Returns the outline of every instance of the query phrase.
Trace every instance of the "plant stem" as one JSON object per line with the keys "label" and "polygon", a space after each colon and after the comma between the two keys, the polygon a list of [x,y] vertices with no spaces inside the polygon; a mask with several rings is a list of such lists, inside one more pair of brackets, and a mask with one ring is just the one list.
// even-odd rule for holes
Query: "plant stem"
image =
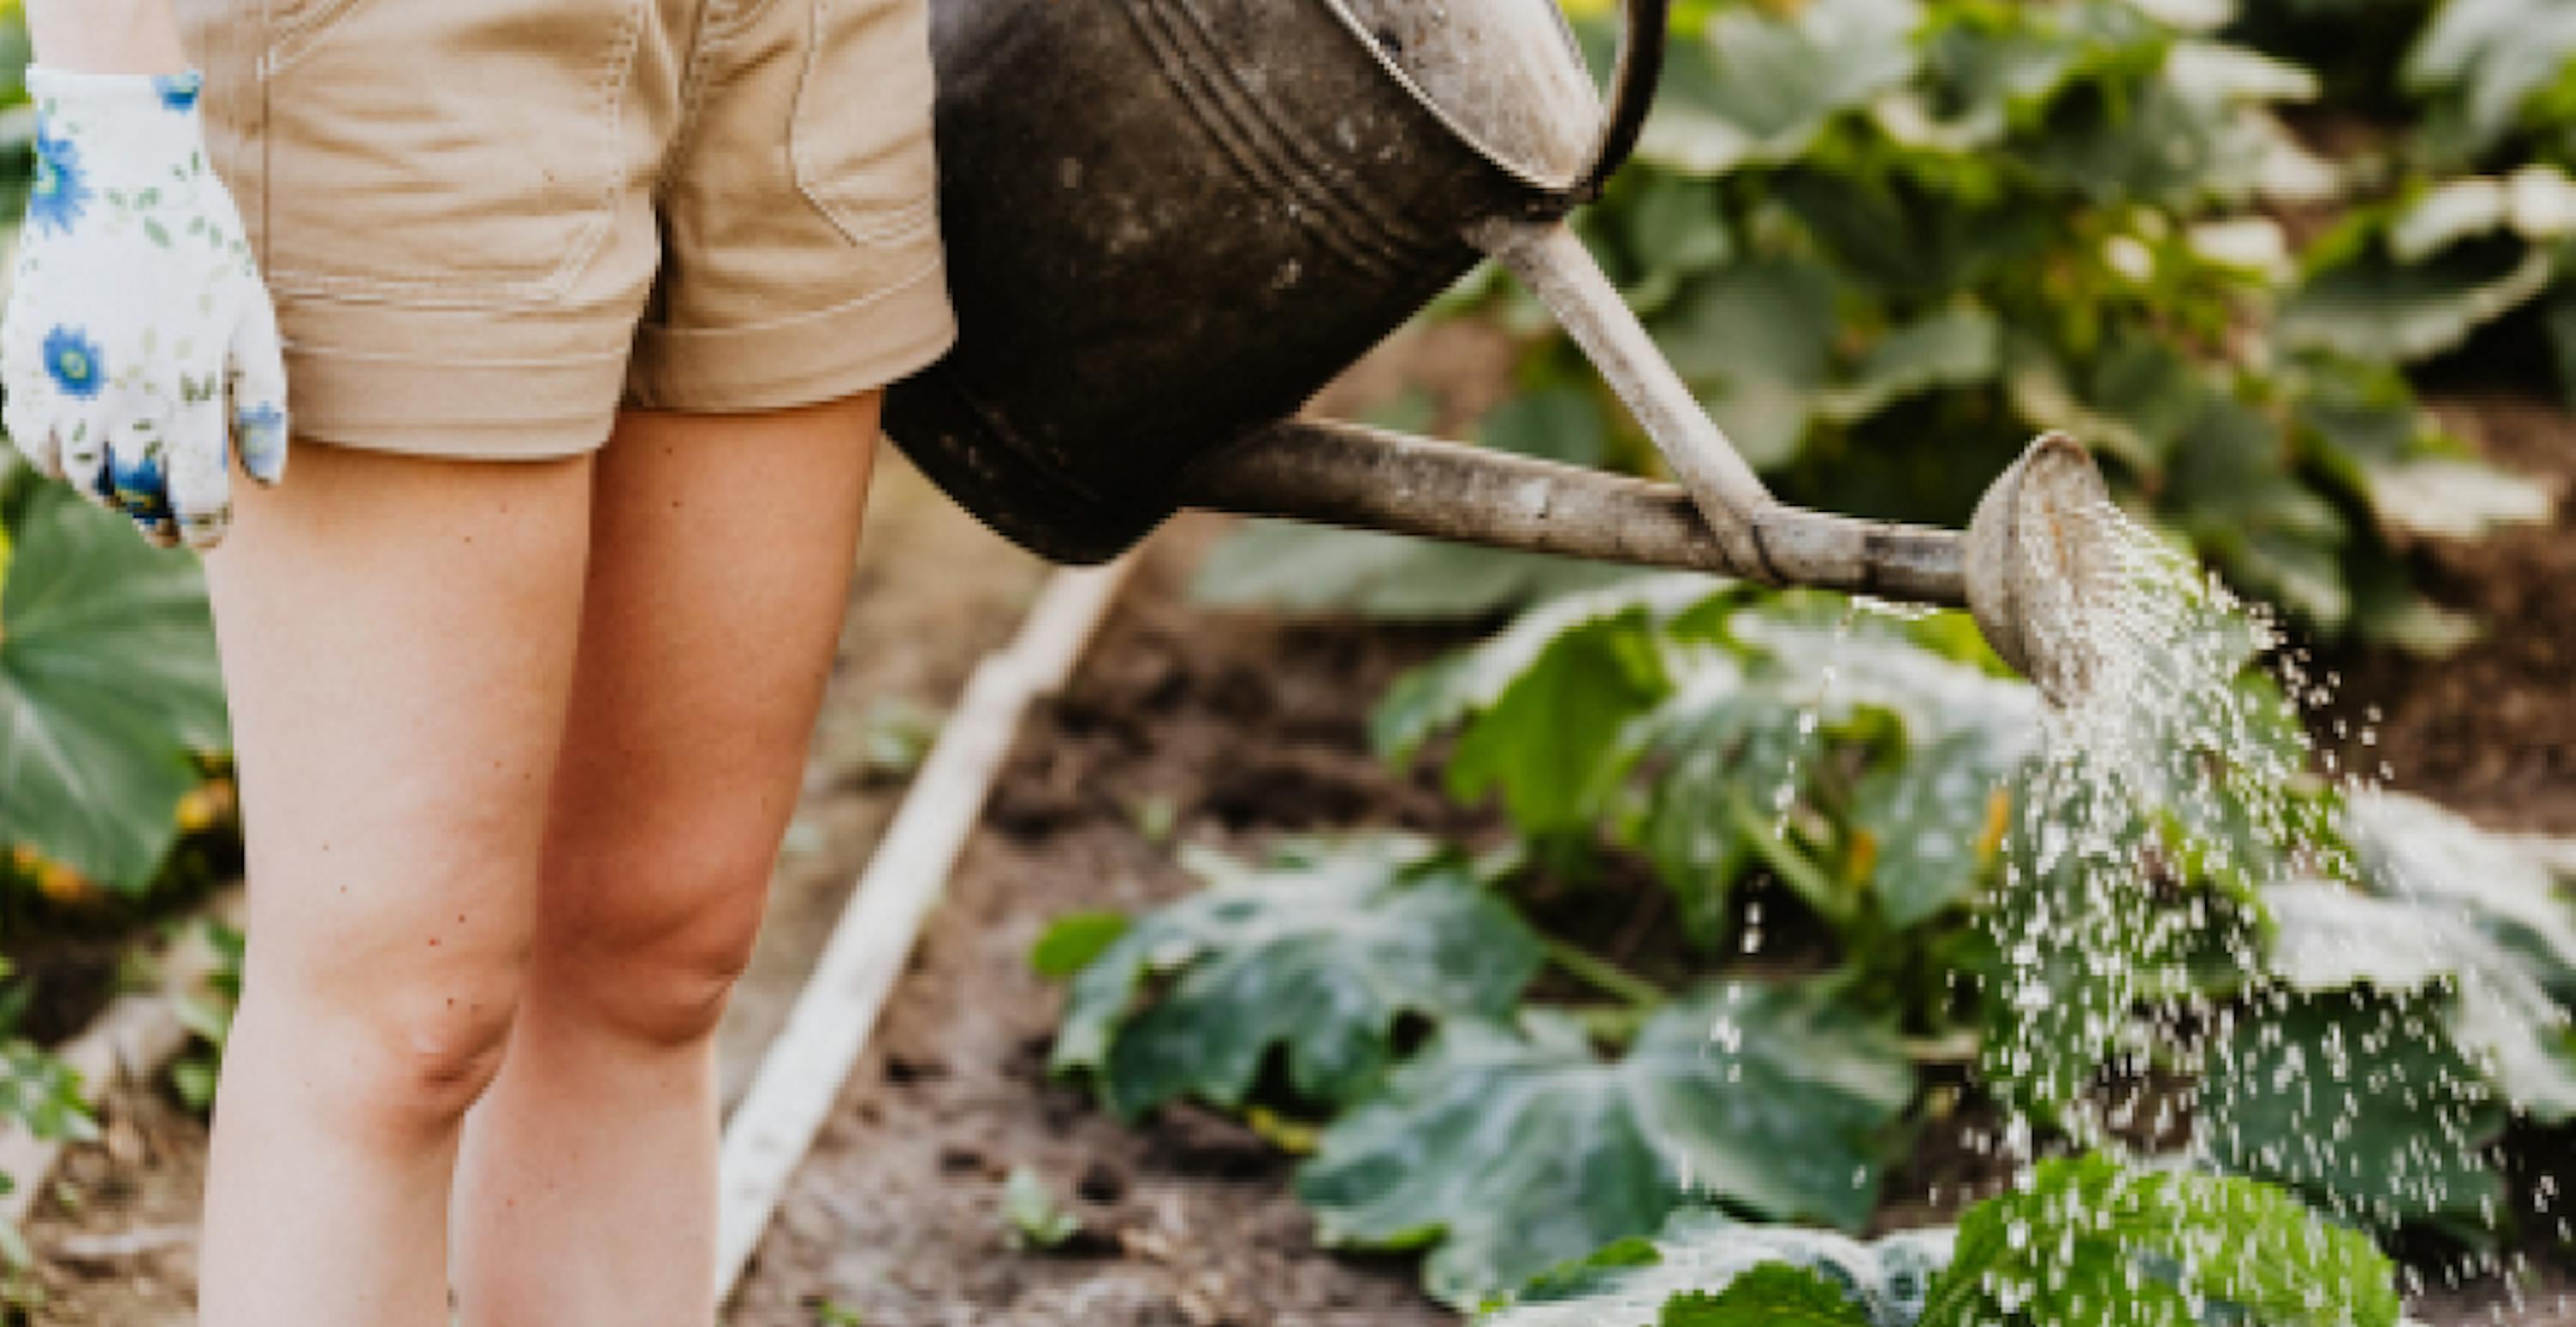
{"label": "plant stem", "polygon": [[1554,937],[1542,937],[1547,957],[1559,969],[1596,990],[1620,999],[1639,1009],[1650,1009],[1662,1005],[1670,997],[1661,988],[1613,964]]}

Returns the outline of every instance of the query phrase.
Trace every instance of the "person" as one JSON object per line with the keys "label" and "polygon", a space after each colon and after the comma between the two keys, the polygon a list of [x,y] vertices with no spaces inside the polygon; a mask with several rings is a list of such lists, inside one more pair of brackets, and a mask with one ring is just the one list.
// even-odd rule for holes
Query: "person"
{"label": "person", "polygon": [[27,0],[39,163],[0,337],[8,432],[35,465],[132,519],[146,539],[203,549],[237,749],[250,878],[245,985],[218,1087],[200,1258],[200,1319],[210,1327],[434,1327],[645,1327],[712,1322],[718,1107],[711,1034],[752,945],[838,637],[886,384],[940,357],[953,338],[935,209],[925,0]]}

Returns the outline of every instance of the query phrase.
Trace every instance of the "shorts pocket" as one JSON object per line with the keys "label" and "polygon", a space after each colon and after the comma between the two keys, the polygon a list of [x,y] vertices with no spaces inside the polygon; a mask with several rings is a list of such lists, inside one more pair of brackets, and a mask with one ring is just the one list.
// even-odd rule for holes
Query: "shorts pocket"
{"label": "shorts pocket", "polygon": [[272,13],[262,60],[266,263],[270,281],[282,293],[440,305],[539,302],[562,295],[614,223],[621,181],[619,127],[648,0],[440,0],[305,0]]}
{"label": "shorts pocket", "polygon": [[878,246],[914,236],[935,222],[936,165],[931,133],[935,87],[925,0],[812,0],[812,25],[790,125],[790,155],[797,188],[854,243]]}

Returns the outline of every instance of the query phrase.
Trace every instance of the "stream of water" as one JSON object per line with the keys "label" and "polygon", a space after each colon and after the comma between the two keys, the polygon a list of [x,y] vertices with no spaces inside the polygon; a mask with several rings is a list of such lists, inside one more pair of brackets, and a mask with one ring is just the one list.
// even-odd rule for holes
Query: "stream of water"
{"label": "stream of water", "polygon": [[[2242,601],[2194,559],[2109,505],[2080,513],[2081,537],[2103,577],[2051,625],[2077,657],[2086,685],[2043,710],[2038,755],[2017,787],[2000,888],[1985,916],[2002,970],[1982,1073],[2007,1112],[2000,1128],[1971,1142],[2024,1168],[2043,1152],[2101,1148],[2162,1164],[2256,1172],[2295,1187],[2339,1217],[2381,1229],[2457,1208],[2463,1164],[2491,1151],[2510,1093],[2568,1069],[2514,1060],[2547,1055],[2565,1013],[2519,974],[2464,902],[2494,883],[2460,879],[2481,866],[2378,808],[2388,769],[2375,758],[2374,712],[2336,736],[2365,755],[2360,769],[2311,739],[2302,714],[2328,706],[2340,679],[2318,674],[2263,607]],[[2510,1290],[2522,1259],[2470,1247],[2434,1269],[2445,1282],[2499,1273]],[[2409,860],[2413,874],[2355,859],[2365,812],[2380,856]],[[2565,1224],[2545,1180],[2524,1220]],[[2365,1164],[2381,1177],[2374,1186],[2350,1182]],[[2406,1289],[2424,1290],[2425,1275],[2409,1267]],[[2554,907],[2543,882],[2532,906]],[[2491,1205],[2469,1224],[2493,1226]]]}

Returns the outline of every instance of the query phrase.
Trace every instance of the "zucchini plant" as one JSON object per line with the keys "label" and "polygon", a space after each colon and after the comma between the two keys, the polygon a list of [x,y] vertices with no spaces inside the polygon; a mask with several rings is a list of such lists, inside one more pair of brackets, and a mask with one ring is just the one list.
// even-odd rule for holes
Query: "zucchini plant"
{"label": "zucchini plant", "polygon": [[2044,1162],[2009,1192],[1968,1209],[1956,1229],[1904,1233],[1865,1245],[1829,1234],[1750,1227],[1706,1211],[1685,1212],[1654,1238],[1624,1242],[1550,1275],[1478,1320],[1486,1327],[1965,1327],[1978,1323],[2013,1327],[2183,1327],[2211,1321],[2257,1327],[2395,1327],[2401,1316],[2393,1266],[2365,1237],[2322,1221],[2283,1191],[2253,1181],[2138,1168],[2099,1154]]}
{"label": "zucchini plant", "polygon": [[[2417,801],[2304,786],[2268,803],[2257,796],[2306,756],[2295,723],[2233,730],[2281,750],[2240,755],[2249,773],[2185,788],[2149,778],[2105,785],[2137,880],[2140,910],[2087,918],[2093,885],[2035,857],[2036,815],[2067,810],[2037,794],[2039,701],[1992,659],[1962,615],[1896,619],[1834,598],[1675,575],[1640,577],[1542,603],[1496,635],[1399,679],[1376,712],[1373,737],[1392,761],[1439,760],[1453,795],[1498,803],[1520,846],[1481,858],[1406,834],[1288,843],[1257,867],[1191,853],[1209,888],[1131,923],[1092,913],[1068,918],[1040,944],[1040,966],[1072,982],[1054,1062],[1130,1119],[1177,1098],[1320,1122],[1297,1184],[1328,1242],[1423,1251],[1431,1291],[1462,1306],[1517,1285],[1536,1271],[1711,1203],[1742,1217],[1858,1228],[1923,1115],[1918,1060],[1981,1060],[1984,1091],[2073,1140],[2098,1138],[2107,1067],[2194,1083],[2188,1153],[2364,1228],[2427,1227],[2477,1239],[2502,1219],[2491,1148],[2509,1117],[2562,1122],[2576,1105],[2576,910],[2562,881],[2505,842]],[[1690,945],[1649,972],[1613,963],[1543,924],[1533,889],[1562,890],[1614,855],[1645,867]],[[1792,961],[1745,958],[1766,925],[1808,937]],[[2248,715],[2284,704],[2247,646]],[[2007,970],[2005,950],[2027,939],[2039,954]],[[2225,753],[2194,748],[2179,763],[2198,769]]]}

